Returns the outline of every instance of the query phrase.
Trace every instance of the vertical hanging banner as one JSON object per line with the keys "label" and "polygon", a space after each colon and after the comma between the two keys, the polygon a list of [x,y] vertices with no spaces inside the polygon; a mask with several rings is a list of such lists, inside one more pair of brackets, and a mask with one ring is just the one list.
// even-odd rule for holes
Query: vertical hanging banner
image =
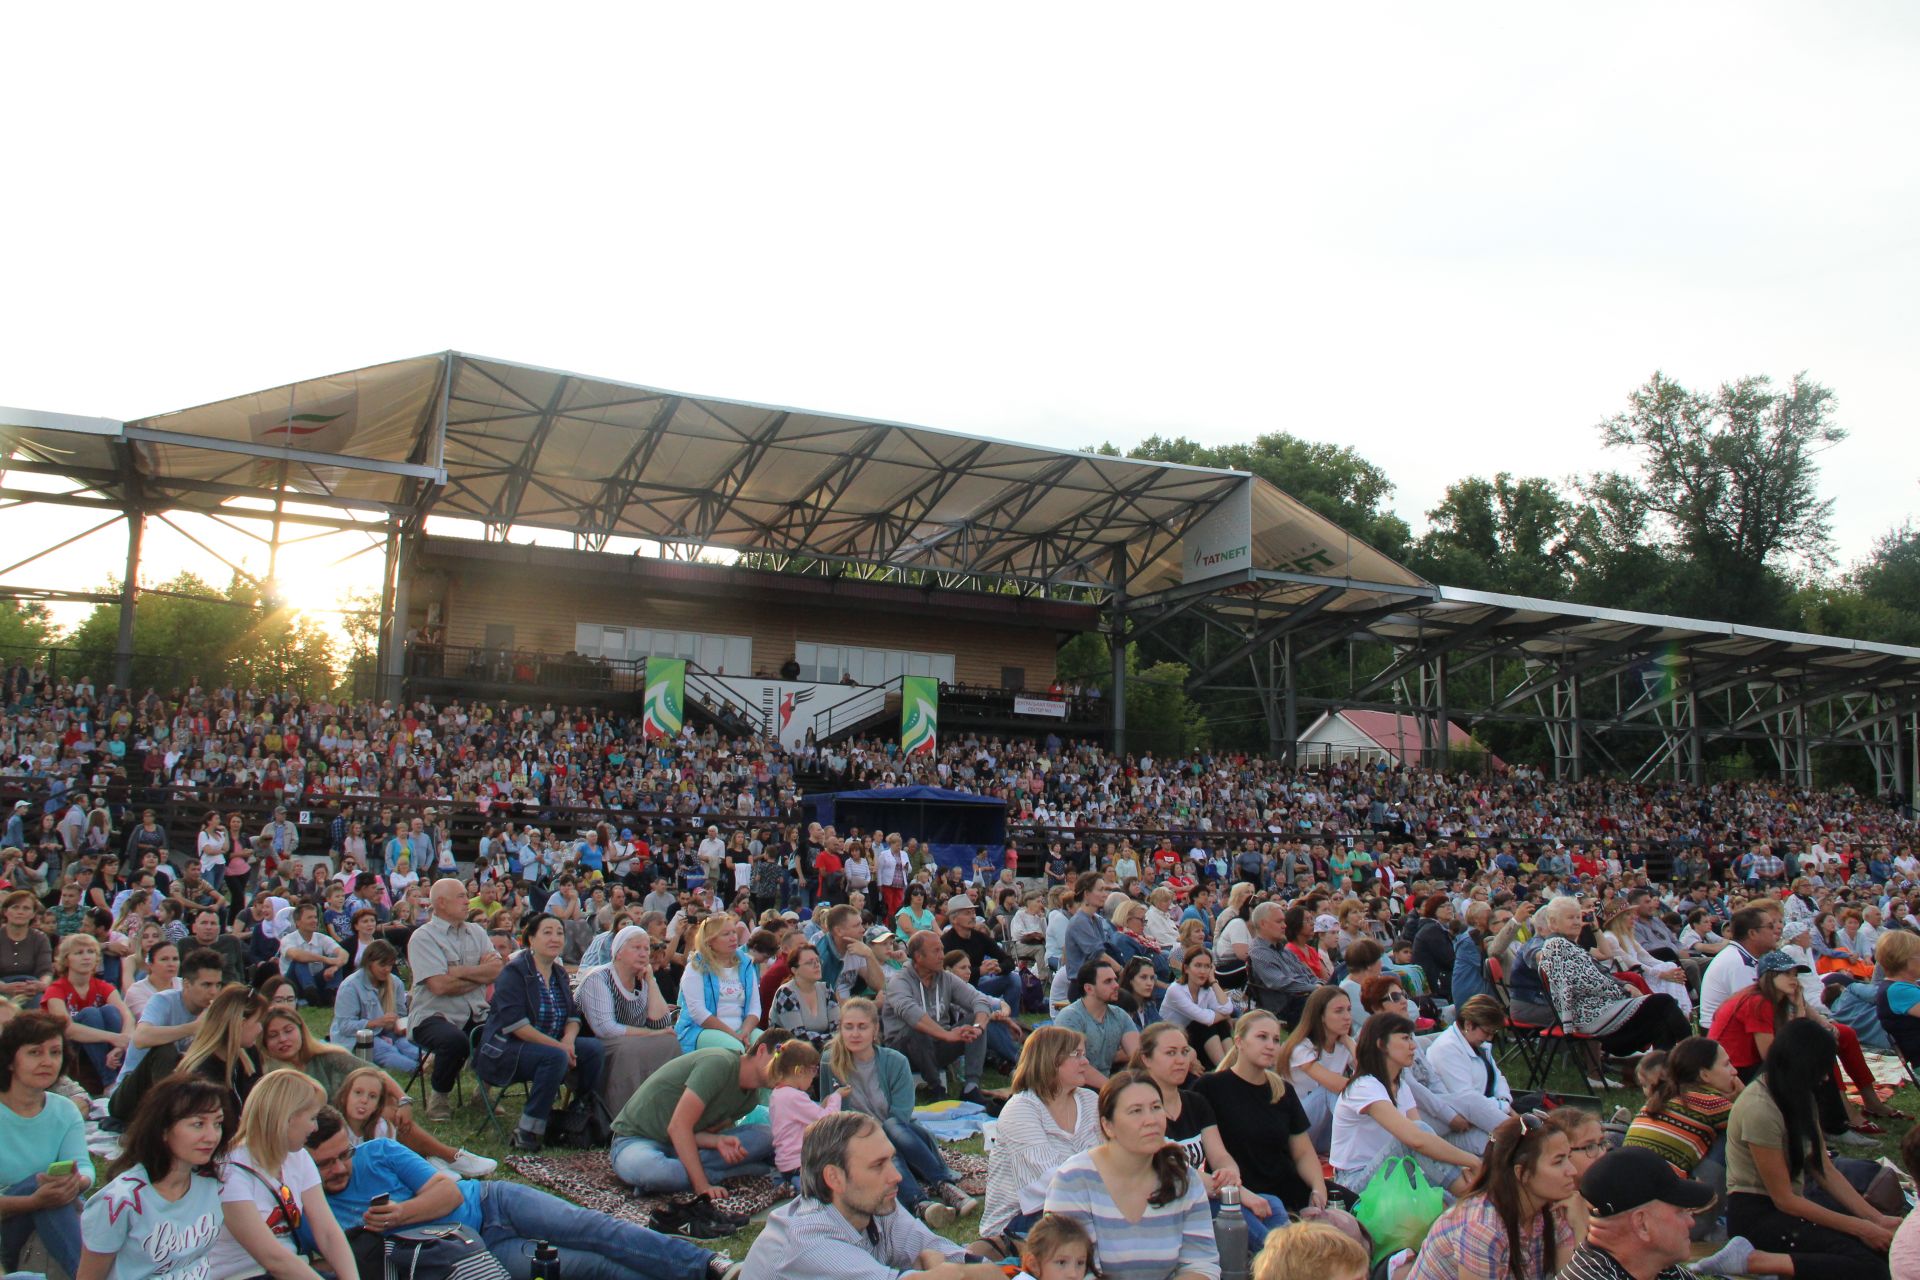
{"label": "vertical hanging banner", "polygon": [[926,676],[905,676],[902,680],[902,748],[906,755],[926,754],[933,755],[937,748],[938,679]]}
{"label": "vertical hanging banner", "polygon": [[649,657],[646,661],[644,682],[643,735],[646,739],[672,739],[680,732],[684,721],[686,660],[682,659]]}

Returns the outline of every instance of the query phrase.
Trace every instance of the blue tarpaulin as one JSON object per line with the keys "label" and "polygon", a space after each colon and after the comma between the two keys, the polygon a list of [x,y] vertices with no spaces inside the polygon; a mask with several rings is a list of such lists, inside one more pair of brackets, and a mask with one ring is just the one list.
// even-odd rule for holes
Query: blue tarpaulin
{"label": "blue tarpaulin", "polygon": [[844,835],[857,827],[864,832],[895,832],[928,846],[939,866],[970,866],[976,851],[983,846],[997,853],[1006,843],[1006,803],[1000,799],[924,785],[845,791],[804,796],[802,801],[810,820],[833,826]]}

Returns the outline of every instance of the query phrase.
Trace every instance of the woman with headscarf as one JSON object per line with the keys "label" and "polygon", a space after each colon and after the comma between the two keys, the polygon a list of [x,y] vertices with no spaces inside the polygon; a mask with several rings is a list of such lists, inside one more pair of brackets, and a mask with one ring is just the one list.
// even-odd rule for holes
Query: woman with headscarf
{"label": "woman with headscarf", "polygon": [[589,1027],[606,1049],[600,1092],[610,1111],[616,1115],[649,1074],[681,1051],[671,1026],[671,1011],[652,968],[651,937],[645,928],[629,924],[614,935],[609,964],[589,971],[578,986],[577,1004]]}

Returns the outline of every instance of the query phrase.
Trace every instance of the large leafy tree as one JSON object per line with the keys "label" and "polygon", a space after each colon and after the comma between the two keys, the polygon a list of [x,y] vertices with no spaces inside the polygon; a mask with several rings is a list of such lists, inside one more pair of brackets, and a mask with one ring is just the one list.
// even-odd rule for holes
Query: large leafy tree
{"label": "large leafy tree", "polygon": [[[133,684],[135,688],[185,686],[189,681],[226,682],[268,690],[290,689],[308,693],[328,692],[334,685],[333,641],[326,631],[292,609],[265,606],[256,585],[236,577],[224,591],[187,572],[162,585],[168,595],[146,594],[139,600],[135,615]],[[111,678],[118,635],[119,612],[117,604],[97,606],[70,636],[68,645],[99,683]]]}
{"label": "large leafy tree", "polygon": [[1764,376],[1745,377],[1708,392],[1693,391],[1658,373],[1630,395],[1626,411],[1599,424],[1604,444],[1633,456],[1634,469],[1597,476],[1587,484],[1589,497],[1631,517],[1591,530],[1598,538],[1589,555],[1598,565],[1632,550],[1634,536],[1646,533],[1678,568],[1666,585],[1667,607],[1742,622],[1782,622],[1790,611],[1791,572],[1819,571],[1831,564],[1831,500],[1819,497],[1817,454],[1847,436],[1832,420],[1833,392],[1800,374],[1781,390]]}
{"label": "large leafy tree", "polygon": [[1553,599],[1566,598],[1576,560],[1577,512],[1550,480],[1537,477],[1517,478],[1503,471],[1491,480],[1471,476],[1450,486],[1440,504],[1427,513],[1432,526],[1417,544],[1409,565],[1431,580],[1469,588]]}

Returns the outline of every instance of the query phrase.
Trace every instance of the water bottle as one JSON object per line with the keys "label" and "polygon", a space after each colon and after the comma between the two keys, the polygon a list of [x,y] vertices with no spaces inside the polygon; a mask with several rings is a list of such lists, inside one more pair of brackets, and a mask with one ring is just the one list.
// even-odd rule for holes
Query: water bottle
{"label": "water bottle", "polygon": [[354,1055],[364,1061],[372,1062],[372,1052],[375,1036],[371,1030],[363,1027],[356,1033]]}
{"label": "water bottle", "polygon": [[530,1280],[561,1280],[561,1270],[557,1247],[545,1239],[535,1241],[530,1270]]}
{"label": "water bottle", "polygon": [[1214,1223],[1215,1237],[1219,1253],[1222,1280],[1247,1280],[1249,1264],[1248,1251],[1248,1229],[1240,1199],[1240,1188],[1236,1186],[1224,1186],[1219,1191],[1220,1211]]}

